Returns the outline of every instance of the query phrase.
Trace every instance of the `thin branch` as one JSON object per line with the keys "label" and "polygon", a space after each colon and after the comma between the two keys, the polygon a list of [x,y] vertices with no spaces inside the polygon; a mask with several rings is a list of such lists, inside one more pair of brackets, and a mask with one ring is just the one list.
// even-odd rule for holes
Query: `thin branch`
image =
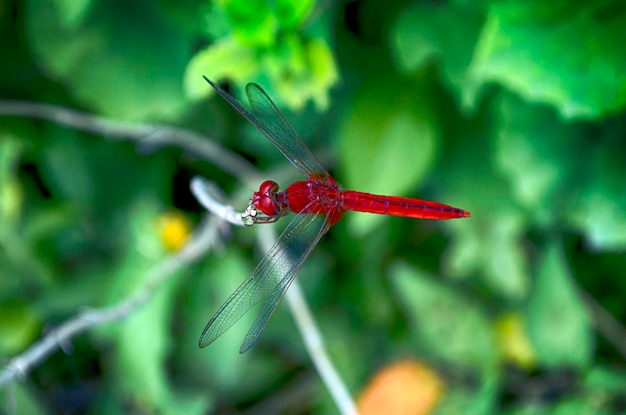
{"label": "thin branch", "polygon": [[[358,415],[355,403],[346,385],[328,354],[323,336],[309,307],[298,281],[294,280],[286,294],[286,298],[292,315],[308,352],[330,395],[340,411],[344,415]],[[277,240],[273,227],[263,227],[259,234],[259,240],[264,250],[268,251]]]}
{"label": "thin branch", "polygon": [[585,305],[592,316],[595,327],[598,332],[603,335],[608,342],[613,345],[616,351],[626,360],[626,330],[622,324],[607,310],[588,293],[583,291]]}
{"label": "thin branch", "polygon": [[325,343],[318,326],[305,299],[300,286],[295,280],[286,295],[287,301],[309,354],[329,393],[343,415],[358,415],[358,411],[355,403],[347,387],[338,370],[327,352]]}
{"label": "thin branch", "polygon": [[156,265],[148,279],[148,284],[143,289],[127,299],[113,306],[99,309],[86,310],[57,327],[21,354],[13,358],[5,368],[0,371],[0,387],[16,379],[23,379],[35,367],[60,348],[62,344],[93,327],[112,321],[122,319],[129,315],[148,301],[158,287],[180,269],[188,266],[206,253],[216,240],[220,221],[217,217],[211,217],[198,227],[195,233],[188,243],[176,254]]}
{"label": "thin branch", "polygon": [[[294,280],[286,294],[287,301],[306,348],[323,382],[341,413],[345,415],[354,415],[358,413],[354,402],[345,383],[341,378],[338,371],[329,356],[320,330],[307,303],[297,280]],[[213,213],[217,215],[224,214],[223,219],[237,226],[244,226],[241,215],[236,213],[233,208],[222,203],[220,193],[214,184],[201,178],[195,177],[192,181],[192,190],[194,194],[203,205]],[[273,226],[261,226],[259,232],[259,241],[264,251],[269,251],[277,239]]]}
{"label": "thin branch", "polygon": [[236,226],[240,226],[244,225],[242,218],[242,214],[235,211],[233,207],[223,202],[224,196],[220,188],[213,182],[198,176],[192,178],[190,185],[190,188],[194,196],[203,207],[218,217],[227,222]]}
{"label": "thin branch", "polygon": [[0,115],[25,117],[45,120],[86,132],[112,139],[132,141],[155,146],[175,146],[194,154],[238,178],[246,180],[257,176],[257,171],[247,160],[224,148],[204,135],[189,130],[161,124],[145,123],[136,123],[117,121],[54,105],[15,100],[0,100]]}

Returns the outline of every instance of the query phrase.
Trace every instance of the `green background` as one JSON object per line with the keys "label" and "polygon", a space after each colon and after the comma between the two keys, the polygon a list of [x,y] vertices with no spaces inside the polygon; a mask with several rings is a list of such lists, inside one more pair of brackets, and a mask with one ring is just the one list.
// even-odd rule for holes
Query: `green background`
{"label": "green background", "polygon": [[[307,143],[344,187],[363,191],[431,199],[472,211],[469,219],[441,222],[348,213],[321,241],[298,276],[333,357],[354,396],[385,365],[407,357],[424,361],[437,371],[447,385],[438,412],[475,414],[620,413],[626,409],[626,274],[626,3],[619,1],[442,1],[158,0],[31,0],[0,2],[0,105],[10,99],[54,104],[119,121],[157,123],[193,130],[254,163],[266,179],[281,179],[282,186],[301,178],[279,152],[213,92],[202,74],[225,86],[245,104],[243,89],[247,81],[261,84]],[[233,195],[232,204],[241,211],[258,183],[243,171],[233,172],[182,149],[123,141],[27,116],[0,116],[0,360],[4,363],[34,343],[44,332],[88,307],[101,307],[119,302],[145,287],[147,273],[168,255],[154,226],[165,214],[176,210],[197,225],[204,214],[189,192],[189,178],[202,174]],[[260,256],[254,227],[223,234],[218,248],[161,286],[149,302],[125,321],[109,323],[80,336],[47,360],[14,388],[0,390],[0,403],[14,402],[18,413],[208,413],[278,405],[278,412],[323,414],[337,412],[313,368],[285,305],[280,306],[257,345],[244,355],[236,353],[247,328],[243,321],[206,349],[197,348],[197,338],[208,319],[252,269]],[[521,335],[511,338],[499,323],[513,316]]]}

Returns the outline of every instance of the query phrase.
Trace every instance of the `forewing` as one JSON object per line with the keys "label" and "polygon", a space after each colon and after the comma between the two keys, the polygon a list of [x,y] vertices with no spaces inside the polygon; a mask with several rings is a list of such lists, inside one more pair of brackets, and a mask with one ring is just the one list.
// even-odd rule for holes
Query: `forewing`
{"label": "forewing", "polygon": [[265,91],[258,84],[250,83],[246,87],[246,91],[251,105],[252,111],[257,119],[256,125],[290,162],[299,170],[308,177],[319,175],[328,175],[327,171],[304,143],[298,138],[296,133],[293,128]]}
{"label": "forewing", "polygon": [[258,338],[306,258],[322,236],[330,227],[327,215],[296,215],[250,276],[239,287],[220,308],[207,324],[199,340],[199,347],[205,347],[210,344],[227,330],[255,305],[262,301],[266,302],[246,337],[240,350],[241,354],[251,347]]}
{"label": "forewing", "polygon": [[217,93],[267,137],[291,163],[307,177],[320,175],[324,176],[328,174],[322,165],[298,137],[295,131],[271,99],[259,85],[251,83],[246,86],[246,91],[253,111],[247,109],[237,100],[221,89],[208,78],[203,78],[215,89]]}

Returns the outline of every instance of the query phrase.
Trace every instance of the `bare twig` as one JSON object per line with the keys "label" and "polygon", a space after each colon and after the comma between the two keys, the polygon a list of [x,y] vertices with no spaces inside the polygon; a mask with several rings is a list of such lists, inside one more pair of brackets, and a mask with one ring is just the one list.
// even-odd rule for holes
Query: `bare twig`
{"label": "bare twig", "polygon": [[[356,406],[351,396],[346,385],[329,356],[327,352],[323,336],[305,299],[298,281],[294,280],[286,294],[286,298],[292,315],[309,354],[329,393],[343,415],[358,415]],[[276,241],[276,235],[273,227],[263,227],[259,234],[259,240],[265,251],[269,250]]]}
{"label": "bare twig", "polygon": [[223,220],[236,226],[240,226],[244,225],[242,218],[242,213],[236,212],[233,207],[223,202],[223,195],[220,188],[213,182],[197,176],[191,179],[190,187],[194,196],[203,207]]}
{"label": "bare twig", "polygon": [[0,387],[16,379],[25,377],[30,371],[59,349],[62,344],[91,328],[115,320],[121,319],[129,315],[150,299],[154,292],[161,284],[178,270],[189,265],[207,252],[216,240],[220,219],[212,217],[199,226],[194,235],[186,245],[176,254],[156,265],[148,279],[149,283],[133,296],[113,306],[100,309],[93,309],[87,310],[72,318],[51,331],[21,354],[13,358],[5,368],[0,371]]}
{"label": "bare twig", "polygon": [[592,317],[594,326],[599,333],[603,335],[608,342],[613,345],[617,352],[626,360],[626,330],[622,324],[607,310],[599,303],[587,292],[583,292],[583,297],[588,311]]}
{"label": "bare twig", "polygon": [[117,121],[54,105],[15,100],[0,100],[0,115],[25,117],[46,120],[82,131],[99,135],[110,139],[125,140],[157,146],[172,146],[179,147],[196,155],[201,158],[210,162],[227,172],[240,179],[249,179],[256,176],[256,169],[245,159],[226,149],[204,135],[189,130],[161,124],[136,123]]}

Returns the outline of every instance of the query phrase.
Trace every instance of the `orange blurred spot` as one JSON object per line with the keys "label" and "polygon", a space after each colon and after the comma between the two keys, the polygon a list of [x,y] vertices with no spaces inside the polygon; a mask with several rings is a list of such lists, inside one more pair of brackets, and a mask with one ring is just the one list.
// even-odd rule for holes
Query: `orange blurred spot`
{"label": "orange blurred spot", "polygon": [[180,213],[176,212],[171,212],[160,216],[159,221],[160,235],[163,246],[169,251],[175,252],[181,249],[188,239],[191,233],[191,224],[187,218]]}
{"label": "orange blurred spot", "polygon": [[357,403],[360,415],[419,415],[431,413],[441,398],[444,386],[442,381],[436,373],[426,366],[416,361],[406,360],[388,366],[379,371],[362,392]]}

